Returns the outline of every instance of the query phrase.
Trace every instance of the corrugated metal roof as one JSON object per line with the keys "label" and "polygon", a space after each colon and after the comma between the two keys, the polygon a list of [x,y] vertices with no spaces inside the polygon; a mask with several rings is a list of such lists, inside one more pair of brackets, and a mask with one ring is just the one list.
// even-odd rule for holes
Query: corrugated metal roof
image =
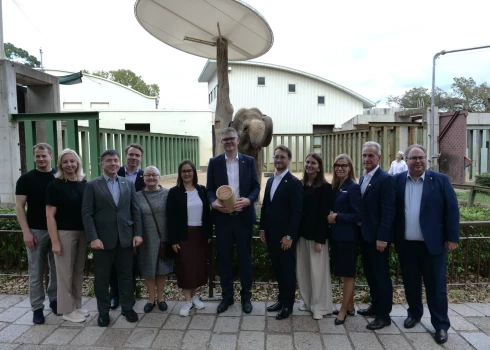
{"label": "corrugated metal roof", "polygon": [[[334,87],[362,101],[364,108],[370,108],[375,106],[373,102],[370,100],[341,85],[316,75],[305,72],[291,68],[286,67],[267,63],[248,61],[236,61],[234,62],[229,62],[229,66],[240,65],[247,65],[252,66],[265,67],[284,71],[296,74],[310,78],[321,82]],[[198,79],[198,82],[208,82],[216,71],[216,60],[208,60],[205,65]]]}

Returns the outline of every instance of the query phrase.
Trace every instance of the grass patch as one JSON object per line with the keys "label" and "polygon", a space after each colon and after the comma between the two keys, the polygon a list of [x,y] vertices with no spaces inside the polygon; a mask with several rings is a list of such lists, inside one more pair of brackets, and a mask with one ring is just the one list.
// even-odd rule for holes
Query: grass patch
{"label": "grass patch", "polygon": [[[478,203],[484,205],[490,205],[490,194],[481,192],[477,192],[474,203],[476,204]],[[469,197],[470,191],[460,190],[455,190],[458,200],[467,201],[469,200]]]}

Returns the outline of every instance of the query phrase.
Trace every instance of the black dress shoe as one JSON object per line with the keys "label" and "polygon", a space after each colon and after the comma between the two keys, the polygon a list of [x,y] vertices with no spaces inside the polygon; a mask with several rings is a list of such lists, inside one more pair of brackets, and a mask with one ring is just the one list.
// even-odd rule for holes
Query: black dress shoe
{"label": "black dress shoe", "polygon": [[115,297],[113,297],[112,299],[111,297],[110,304],[110,308],[112,309],[116,309],[119,305],[119,299]]}
{"label": "black dress shoe", "polygon": [[110,322],[110,319],[108,314],[103,314],[105,315],[99,315],[98,320],[97,318],[97,323],[99,327],[108,327]]}
{"label": "black dress shoe", "polygon": [[230,306],[234,304],[234,299],[223,299],[220,303],[217,308],[217,314],[225,312],[228,308]]}
{"label": "black dress shoe", "polygon": [[416,324],[420,322],[420,319],[417,319],[410,316],[408,316],[404,322],[404,328],[413,328]]}
{"label": "black dress shoe", "polygon": [[244,300],[246,301],[242,301],[242,309],[244,313],[249,314],[252,312],[253,308],[252,304],[251,304],[250,300]]}
{"label": "black dress shoe", "polygon": [[123,311],[121,312],[122,316],[125,316],[126,320],[129,322],[133,323],[138,321],[138,316],[136,312],[132,309],[131,310]]}
{"label": "black dress shoe", "polygon": [[448,340],[448,335],[446,330],[437,330],[435,334],[435,340],[438,344],[442,344],[447,342]]}
{"label": "black dress shoe", "polygon": [[275,318],[278,320],[280,320],[288,318],[291,313],[292,313],[292,309],[290,308],[283,307],[281,311],[277,314]]}
{"label": "black dress shoe", "polygon": [[341,325],[344,324],[348,314],[346,313],[343,320],[341,320],[337,318],[335,318],[334,323],[337,327],[337,325]]}
{"label": "black dress shoe", "polygon": [[376,313],[375,309],[371,306],[367,307],[369,308],[364,309],[360,309],[356,312],[360,315],[365,316],[372,316],[376,317]]}
{"label": "black dress shoe", "polygon": [[391,319],[387,320],[384,320],[380,318],[374,318],[376,319],[372,321],[365,327],[370,330],[374,330],[381,329],[387,326],[391,325]]}
{"label": "black dress shoe", "polygon": [[275,303],[270,306],[267,307],[267,311],[272,312],[278,311],[282,309],[282,303],[279,301]]}
{"label": "black dress shoe", "polygon": [[168,306],[166,302],[164,301],[160,301],[162,302],[158,302],[158,306],[160,311],[166,311],[168,308]]}
{"label": "black dress shoe", "polygon": [[[355,308],[351,309],[348,309],[346,313],[347,315],[351,316],[355,316]],[[339,310],[335,310],[331,313],[334,315],[338,315],[339,314]]]}
{"label": "black dress shoe", "polygon": [[155,302],[153,303],[147,303],[144,307],[144,312],[146,313],[150,313],[153,309],[155,306]]}

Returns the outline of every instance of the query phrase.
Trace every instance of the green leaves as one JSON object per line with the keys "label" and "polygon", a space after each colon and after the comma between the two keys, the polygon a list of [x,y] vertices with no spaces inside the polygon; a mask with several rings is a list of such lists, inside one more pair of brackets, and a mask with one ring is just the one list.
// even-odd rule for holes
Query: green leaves
{"label": "green leaves", "polygon": [[5,54],[7,59],[24,65],[30,67],[34,68],[36,67],[40,67],[40,61],[34,56],[29,54],[27,51],[17,47],[10,43],[5,43],[4,48]]}
{"label": "green leaves", "polygon": [[[137,76],[133,71],[125,69],[119,69],[117,70],[105,71],[101,70],[93,71],[91,74],[97,76],[110,80],[131,88],[145,95],[150,96],[159,96],[160,89],[158,84],[148,84],[143,80],[141,76]],[[86,70],[81,71],[90,74],[90,73]]]}

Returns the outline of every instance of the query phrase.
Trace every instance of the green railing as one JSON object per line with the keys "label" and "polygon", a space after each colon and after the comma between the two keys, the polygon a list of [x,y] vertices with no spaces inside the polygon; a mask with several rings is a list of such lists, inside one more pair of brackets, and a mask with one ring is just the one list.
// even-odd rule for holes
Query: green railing
{"label": "green railing", "polygon": [[[101,150],[114,149],[123,157],[126,146],[132,143],[138,143],[142,145],[145,151],[143,157],[141,168],[152,165],[159,168],[162,175],[176,174],[179,162],[185,159],[191,159],[199,168],[199,138],[194,136],[173,135],[99,128],[99,112],[74,112],[68,113],[16,114],[10,114],[10,122],[24,122],[26,170],[32,170],[35,166],[32,149],[35,144],[42,141],[48,143],[53,146],[54,155],[58,154],[61,148],[72,148],[82,157],[83,168],[89,180],[101,175],[99,163]],[[37,135],[44,128],[43,140],[37,140]],[[79,125],[79,121],[88,121],[88,127]],[[54,167],[57,160],[53,160]]]}

